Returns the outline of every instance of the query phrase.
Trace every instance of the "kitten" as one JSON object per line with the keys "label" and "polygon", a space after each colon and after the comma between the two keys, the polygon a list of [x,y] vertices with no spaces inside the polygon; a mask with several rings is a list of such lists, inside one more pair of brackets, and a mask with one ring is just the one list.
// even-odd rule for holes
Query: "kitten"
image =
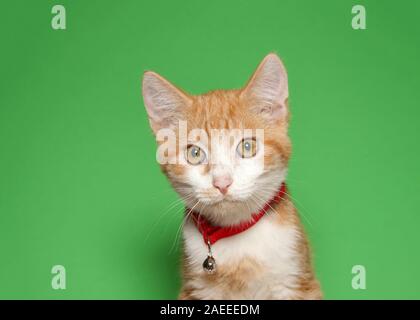
{"label": "kitten", "polygon": [[[321,299],[322,294],[311,265],[308,243],[296,210],[287,192],[285,181],[288,161],[291,153],[291,145],[287,132],[289,115],[288,104],[288,82],[285,67],[276,54],[269,54],[262,61],[244,88],[237,90],[218,90],[195,96],[185,93],[154,72],[145,72],[143,80],[143,96],[151,127],[158,139],[159,148],[163,146],[162,133],[169,129],[174,133],[177,145],[160,153],[160,159],[166,158],[161,164],[162,169],[175,189],[183,199],[186,206],[185,223],[183,229],[183,283],[179,299]],[[194,134],[183,139],[180,128],[182,123],[187,125],[187,134],[196,129],[207,136],[207,140],[199,134]],[[219,138],[229,134],[228,140]],[[217,141],[214,132],[220,133]],[[256,134],[258,130],[263,136]]]}

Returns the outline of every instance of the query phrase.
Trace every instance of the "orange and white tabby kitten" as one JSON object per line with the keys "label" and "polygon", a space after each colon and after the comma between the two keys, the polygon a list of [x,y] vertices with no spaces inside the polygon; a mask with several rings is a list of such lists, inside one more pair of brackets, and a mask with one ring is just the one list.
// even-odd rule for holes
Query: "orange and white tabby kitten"
{"label": "orange and white tabby kitten", "polygon": [[[322,294],[311,264],[310,252],[305,234],[302,228],[297,211],[284,188],[288,162],[291,152],[291,145],[288,135],[288,82],[285,67],[276,54],[269,54],[262,61],[248,82],[241,90],[217,90],[201,95],[191,95],[179,89],[154,72],[146,71],[143,80],[143,96],[151,127],[157,138],[159,146],[168,142],[158,137],[160,130],[173,129],[178,143],[182,139],[179,127],[182,122],[187,124],[187,134],[197,128],[208,134],[209,139],[197,139],[197,135],[187,136],[187,141],[165,151],[166,161],[161,163],[162,169],[175,189],[183,199],[187,208],[183,230],[183,282],[179,299],[321,299]],[[203,240],[200,220],[220,231],[221,236],[211,243]],[[232,137],[212,144],[212,130],[227,132],[236,130]],[[243,129],[263,130],[263,138],[253,135],[246,136]],[[273,200],[280,191],[281,199]]]}

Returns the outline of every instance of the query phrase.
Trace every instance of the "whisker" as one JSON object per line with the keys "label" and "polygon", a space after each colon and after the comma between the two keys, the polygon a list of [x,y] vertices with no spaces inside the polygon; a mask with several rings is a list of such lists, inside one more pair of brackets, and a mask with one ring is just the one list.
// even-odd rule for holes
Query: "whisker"
{"label": "whisker", "polygon": [[193,194],[189,194],[183,198],[179,198],[175,200],[170,203],[165,211],[159,215],[152,227],[149,231],[144,239],[144,244],[148,240],[150,236],[162,219],[164,217],[172,210],[176,208],[178,206],[184,204],[184,201],[189,199],[193,197]]}
{"label": "whisker", "polygon": [[182,228],[192,212],[193,212],[194,208],[201,202],[199,201],[198,200],[188,212],[185,216],[182,222],[178,228],[178,229],[175,236],[175,240],[171,248],[169,253],[171,254],[174,249],[176,246],[177,241],[179,233],[181,229]]}
{"label": "whisker", "polygon": [[[309,225],[313,228],[314,226],[312,222],[310,220],[306,215],[307,213],[310,217],[311,216],[309,212],[308,212],[306,208],[305,209],[301,203],[300,205],[300,202],[289,194],[290,193],[285,192],[285,194],[293,200],[293,202],[294,202],[301,206],[303,208],[297,208],[299,209],[299,213],[298,214],[302,215],[302,216]],[[273,189],[263,190],[265,189],[261,189],[258,191],[266,194],[269,192],[268,190],[273,191],[278,189],[271,188]]]}

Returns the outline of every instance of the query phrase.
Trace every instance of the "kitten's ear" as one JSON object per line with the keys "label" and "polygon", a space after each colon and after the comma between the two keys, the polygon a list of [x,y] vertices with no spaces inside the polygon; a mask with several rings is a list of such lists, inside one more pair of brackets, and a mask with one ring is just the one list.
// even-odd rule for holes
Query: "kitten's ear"
{"label": "kitten's ear", "polygon": [[242,91],[241,95],[251,100],[252,111],[257,113],[269,120],[278,120],[283,118],[286,119],[287,114],[288,82],[286,70],[280,58],[275,53],[270,53],[262,61]]}
{"label": "kitten's ear", "polygon": [[150,71],[144,72],[142,90],[144,102],[149,118],[150,124],[155,134],[160,128],[169,128],[177,124],[177,121],[183,119],[183,111],[185,107],[191,104],[191,98],[185,93],[173,85],[161,76],[156,73]]}

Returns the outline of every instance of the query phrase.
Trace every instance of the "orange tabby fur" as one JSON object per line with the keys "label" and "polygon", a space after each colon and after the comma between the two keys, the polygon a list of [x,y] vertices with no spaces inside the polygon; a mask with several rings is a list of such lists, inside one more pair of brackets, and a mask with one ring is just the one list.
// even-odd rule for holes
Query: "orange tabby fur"
{"label": "orange tabby fur", "polygon": [[[268,170],[279,168],[286,170],[291,151],[291,145],[287,132],[289,113],[286,96],[285,102],[287,110],[285,115],[269,120],[252,111],[254,107],[260,103],[254,96],[246,93],[258,75],[263,64],[261,64],[247,85],[241,90],[217,90],[202,95],[194,96],[189,95],[174,87],[158,75],[153,73],[148,75],[177,92],[177,99],[181,100],[182,108],[179,112],[179,118],[186,121],[189,129],[194,128],[202,128],[210,135],[211,129],[230,129],[239,128],[264,129],[264,167]],[[193,267],[191,263],[191,259],[185,251],[184,242],[183,273],[183,284],[179,299],[200,299],[204,297],[213,297],[212,294],[203,294],[203,285],[209,288],[216,288],[221,293],[215,297],[223,299],[236,299],[240,297],[248,298],[254,296],[250,294],[248,285],[251,281],[256,282],[268,272],[267,267],[252,256],[245,256],[238,260],[218,266],[217,272],[213,274],[208,274]],[[297,211],[288,195],[284,200],[274,206],[269,214],[265,217],[270,223],[295,230],[297,235],[292,247],[294,260],[296,260],[296,274],[288,275],[282,290],[288,294],[272,296],[268,293],[264,298],[273,299],[283,298],[288,299],[321,299],[322,295],[319,284],[315,277],[311,262],[310,252],[305,234],[301,225]],[[184,183],[183,177],[188,169],[182,164],[161,164],[162,169],[176,189]],[[207,219],[218,225],[230,224],[224,220],[227,213],[216,211],[210,214],[204,213]],[[212,168],[210,164],[203,164],[200,169],[202,176],[208,175]],[[151,124],[155,131],[159,124],[156,120],[151,119]],[[177,154],[183,151],[177,148]],[[238,216],[238,223],[243,218]]]}
{"label": "orange tabby fur", "polygon": [[[184,257],[182,266],[183,284],[181,291],[179,295],[179,299],[186,300],[199,300],[194,294],[194,288],[190,287],[189,283],[194,282],[197,278],[201,278],[205,282],[212,283],[218,286],[223,287],[225,292],[238,292],[245,288],[250,278],[258,277],[264,267],[259,265],[252,257],[248,257],[241,261],[232,265],[224,267],[215,274],[195,273],[191,271],[187,262]],[[309,245],[299,220],[298,214],[293,204],[287,196],[286,201],[273,206],[277,213],[271,217],[273,223],[284,224],[289,224],[298,227],[300,232],[300,240],[298,243],[299,248],[297,250],[301,253],[299,258],[303,271],[298,277],[297,286],[289,289],[293,290],[293,295],[289,296],[289,299],[300,300],[317,300],[322,299],[322,293],[318,282],[315,277],[312,266]],[[224,299],[234,298],[227,294]]]}

